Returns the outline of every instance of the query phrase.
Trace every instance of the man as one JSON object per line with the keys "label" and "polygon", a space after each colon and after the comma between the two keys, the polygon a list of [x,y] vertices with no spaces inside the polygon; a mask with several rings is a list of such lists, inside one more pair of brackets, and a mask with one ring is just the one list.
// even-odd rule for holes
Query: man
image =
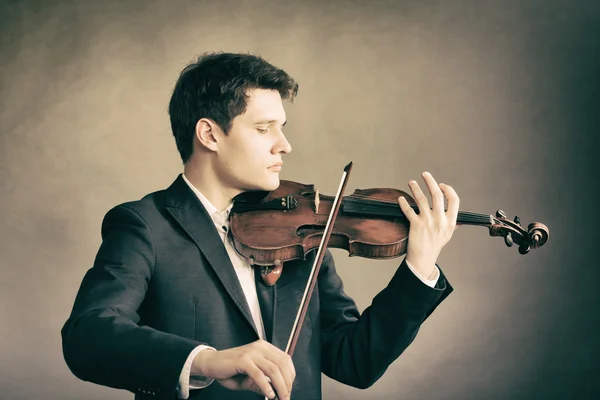
{"label": "man", "polygon": [[[102,243],[94,263],[83,280],[71,314],[62,331],[64,357],[71,371],[81,379],[134,392],[137,398],[247,399],[272,398],[316,399],[321,397],[321,373],[346,384],[362,388],[372,385],[413,340],[422,322],[452,290],[436,264],[440,251],[450,239],[455,228],[459,199],[452,187],[437,183],[429,173],[422,175],[434,202],[431,206],[416,181],[409,182],[420,211],[416,214],[402,198],[398,203],[411,225],[406,256],[388,286],[374,298],[372,304],[360,315],[353,300],[345,294],[330,252],[326,253],[293,357],[284,352],[316,252],[309,253],[308,259],[288,262],[279,281],[270,288],[259,281],[257,272],[234,250],[228,232],[228,215],[236,195],[248,191],[277,189],[283,157],[292,149],[282,130],[287,120],[282,100],[294,100],[299,85],[286,73],[254,55],[217,53],[205,55],[182,71],[173,93],[169,109],[173,132],[185,169],[168,189],[149,194],[142,199],[117,206],[108,212],[102,224]],[[449,204],[444,212],[444,194]]]}

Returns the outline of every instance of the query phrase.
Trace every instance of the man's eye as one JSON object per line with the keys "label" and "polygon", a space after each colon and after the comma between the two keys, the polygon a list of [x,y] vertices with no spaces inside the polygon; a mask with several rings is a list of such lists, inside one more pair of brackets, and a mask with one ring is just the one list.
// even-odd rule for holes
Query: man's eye
{"label": "man's eye", "polygon": [[268,131],[268,129],[266,128],[257,128],[257,130],[261,133],[267,133]]}

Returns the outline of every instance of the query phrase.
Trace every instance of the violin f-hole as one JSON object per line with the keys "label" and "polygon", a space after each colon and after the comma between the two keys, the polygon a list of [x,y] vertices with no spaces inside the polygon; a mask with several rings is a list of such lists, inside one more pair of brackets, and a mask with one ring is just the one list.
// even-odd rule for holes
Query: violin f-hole
{"label": "violin f-hole", "polygon": [[317,233],[322,233],[325,228],[325,226],[323,225],[311,224],[309,225],[302,225],[298,227],[296,232],[298,236],[303,237],[309,236],[309,235]]}

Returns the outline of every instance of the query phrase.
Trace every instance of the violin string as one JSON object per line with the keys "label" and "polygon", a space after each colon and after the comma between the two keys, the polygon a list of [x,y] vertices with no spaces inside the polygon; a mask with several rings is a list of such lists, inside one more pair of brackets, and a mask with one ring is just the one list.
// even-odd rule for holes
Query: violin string
{"label": "violin string", "polygon": [[[483,214],[464,211],[459,211],[458,218],[459,222],[474,223],[478,223],[489,224],[491,215],[487,214]],[[353,199],[348,202],[383,206],[385,208],[389,208],[390,205],[395,208],[399,207],[397,203],[389,201],[376,200],[368,199]],[[418,205],[410,205],[416,211],[418,211]],[[352,196],[355,197],[360,197],[358,196]]]}
{"label": "violin string", "polygon": [[[467,211],[458,211],[457,222],[463,223],[480,224],[489,224],[492,218],[495,222],[498,222],[489,214],[476,213]],[[387,208],[391,207],[395,208],[399,206],[397,202],[383,200],[375,200],[367,198],[361,195],[352,195],[342,200],[347,203],[351,203],[371,205],[382,206],[380,207]],[[416,205],[410,205],[417,212],[420,208]]]}

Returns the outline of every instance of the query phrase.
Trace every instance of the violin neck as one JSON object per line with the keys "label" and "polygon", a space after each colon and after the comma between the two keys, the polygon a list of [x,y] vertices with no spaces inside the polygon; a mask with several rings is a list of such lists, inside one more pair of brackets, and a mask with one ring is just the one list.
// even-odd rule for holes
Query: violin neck
{"label": "violin neck", "polygon": [[[404,215],[397,202],[369,200],[348,197],[343,200],[342,205],[342,212],[349,214],[396,218],[404,218]],[[458,211],[457,224],[464,225],[489,226],[493,224],[493,215],[477,213],[466,211]],[[419,210],[417,205],[410,205],[418,215]]]}
{"label": "violin neck", "polygon": [[471,212],[467,211],[459,211],[457,218],[457,224],[464,225],[489,226],[494,223],[493,216],[488,214],[484,214]]}

